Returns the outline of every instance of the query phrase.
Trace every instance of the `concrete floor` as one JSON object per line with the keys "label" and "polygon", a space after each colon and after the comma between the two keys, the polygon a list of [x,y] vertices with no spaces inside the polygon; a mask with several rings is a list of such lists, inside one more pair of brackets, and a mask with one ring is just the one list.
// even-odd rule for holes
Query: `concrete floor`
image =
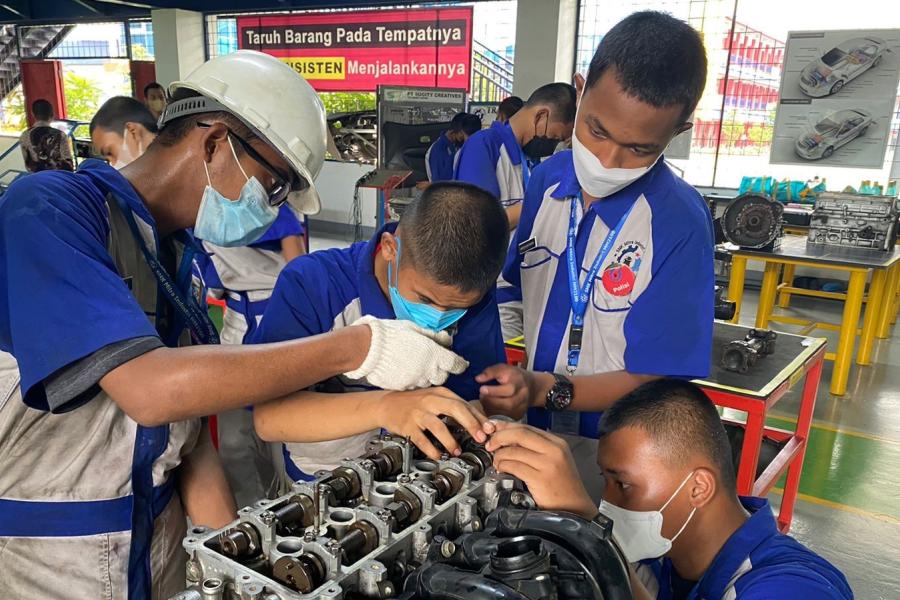
{"label": "concrete floor", "polygon": [[[829,386],[833,364],[826,362],[818,395],[813,429],[804,467],[799,498],[796,504],[791,534],[844,571],[858,599],[900,599],[900,330],[899,326],[894,338],[876,341],[871,367],[852,366],[847,394],[841,397],[831,396]],[[787,314],[839,323],[843,304],[833,301],[794,297]],[[791,392],[773,409],[770,424],[789,427],[798,410],[799,394]],[[759,292],[746,290],[740,324],[753,326]],[[345,239],[314,236],[310,244],[313,250],[348,245]],[[813,334],[828,338],[830,348],[835,348],[837,333],[824,331]],[[769,497],[776,511],[781,498],[776,490]],[[773,324],[777,330],[796,331],[792,326]]]}
{"label": "concrete floor", "polygon": [[[834,363],[826,362],[818,394],[812,433],[801,480],[801,496],[796,504],[791,534],[831,561],[845,573],[857,597],[868,599],[900,599],[900,367],[900,331],[898,327],[893,338],[877,341],[870,366],[852,365],[847,393],[842,398],[828,393]],[[842,302],[795,297],[784,314],[839,323],[841,318]],[[791,392],[771,411],[777,417],[770,420],[773,425],[790,425],[790,419],[797,414],[800,394]],[[753,326],[758,298],[758,292],[747,290],[740,323]],[[821,331],[813,334],[829,339],[829,348],[835,348],[838,333]],[[791,326],[772,323],[777,330],[795,331]],[[769,498],[776,507],[781,494],[773,492]]]}

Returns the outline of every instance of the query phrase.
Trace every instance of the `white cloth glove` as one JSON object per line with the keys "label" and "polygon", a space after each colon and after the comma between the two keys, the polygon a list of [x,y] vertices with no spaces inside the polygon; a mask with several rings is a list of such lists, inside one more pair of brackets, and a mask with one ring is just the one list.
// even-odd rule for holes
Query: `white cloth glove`
{"label": "white cloth glove", "polygon": [[451,374],[461,374],[468,368],[469,362],[448,349],[452,339],[448,333],[431,331],[420,327],[409,321],[399,320],[383,320],[367,315],[355,321],[352,325],[368,325],[371,331],[371,341],[368,353],[360,368],[343,374],[352,380],[366,379],[370,385],[387,390],[410,390],[442,385]]}

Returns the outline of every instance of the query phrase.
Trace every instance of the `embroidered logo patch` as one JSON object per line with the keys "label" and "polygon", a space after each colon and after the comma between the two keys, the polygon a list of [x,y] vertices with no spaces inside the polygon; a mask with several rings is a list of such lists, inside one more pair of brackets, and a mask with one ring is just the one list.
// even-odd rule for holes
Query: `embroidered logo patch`
{"label": "embroidered logo patch", "polygon": [[602,280],[604,288],[607,292],[615,296],[625,296],[631,293],[634,286],[635,278],[635,274],[629,266],[614,263],[606,268],[602,276]]}
{"label": "embroidered logo patch", "polygon": [[602,283],[607,293],[619,297],[627,296],[633,291],[637,275],[641,267],[645,246],[641,242],[629,241],[618,246],[613,256],[613,260],[605,269],[602,275]]}

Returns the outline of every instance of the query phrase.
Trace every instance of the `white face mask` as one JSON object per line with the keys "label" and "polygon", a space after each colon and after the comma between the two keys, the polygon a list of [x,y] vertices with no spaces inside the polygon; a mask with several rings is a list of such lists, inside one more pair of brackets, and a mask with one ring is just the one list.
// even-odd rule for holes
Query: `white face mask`
{"label": "white face mask", "polygon": [[[584,146],[578,138],[577,134],[573,133],[572,146],[575,171],[579,183],[583,190],[595,198],[605,198],[623,189],[648,172],[656,163],[659,159],[660,154],[652,164],[646,167],[634,168],[606,168],[598,158]],[[576,113],[576,125],[579,117]]]}
{"label": "white face mask", "polygon": [[662,507],[656,511],[631,511],[601,500],[599,512],[613,521],[613,532],[615,539],[628,561],[632,563],[642,560],[659,558],[670,550],[674,541],[680,536],[690,522],[696,511],[695,507],[683,525],[671,540],[662,536],[663,517],[662,512],[676,496],[693,475],[693,470],[682,482]]}
{"label": "white face mask", "polygon": [[115,163],[111,163],[112,167],[117,170],[120,170],[135,160],[143,154],[144,150],[142,140],[138,139],[138,149],[137,153],[133,153],[128,146],[127,140],[128,138],[128,129],[126,128],[122,133],[123,142]]}

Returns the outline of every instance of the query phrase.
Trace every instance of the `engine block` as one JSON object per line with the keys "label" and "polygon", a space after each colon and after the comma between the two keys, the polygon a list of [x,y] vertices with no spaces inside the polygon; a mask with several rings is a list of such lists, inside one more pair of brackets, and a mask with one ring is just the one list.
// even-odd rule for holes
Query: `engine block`
{"label": "engine block", "polygon": [[810,223],[807,243],[874,249],[885,251],[892,251],[897,240],[898,216],[897,199],[885,196],[860,196],[852,193],[822,193],[816,200]]}
{"label": "engine block", "polygon": [[[364,457],[343,460],[337,469],[318,473],[315,481],[295,483],[289,493],[272,500],[264,499],[240,510],[238,520],[220,530],[193,528],[182,544],[189,555],[186,590],[171,600],[322,600],[441,597],[441,591],[455,586],[472,598],[627,598],[614,590],[629,590],[627,572],[619,552],[610,541],[611,527],[571,516],[534,510],[533,501],[519,480],[493,470],[491,453],[456,429],[463,451],[460,456],[431,461],[423,458],[406,439],[388,435],[373,438]],[[575,542],[582,527],[586,542]],[[580,550],[557,547],[574,543]],[[602,577],[591,575],[592,571],[605,571]]]}

